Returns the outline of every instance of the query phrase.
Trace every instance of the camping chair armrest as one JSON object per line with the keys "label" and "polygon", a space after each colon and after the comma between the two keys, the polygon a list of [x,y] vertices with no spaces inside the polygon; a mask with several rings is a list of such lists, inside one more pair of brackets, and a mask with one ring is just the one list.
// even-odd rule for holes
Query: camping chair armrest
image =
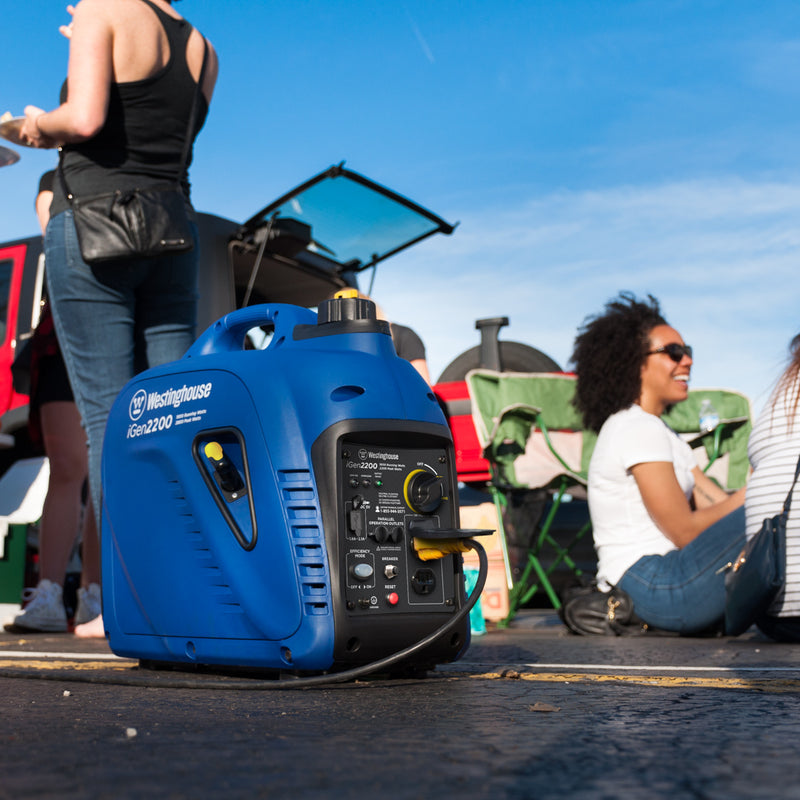
{"label": "camping chair armrest", "polygon": [[[483,455],[490,461],[495,461],[494,455],[498,446],[505,443],[506,437],[501,435],[503,424],[510,418],[521,421],[523,428],[528,427],[525,437],[526,442],[529,437],[532,429],[537,423],[541,414],[541,409],[527,404],[519,403],[504,407],[496,419],[495,418],[493,427],[489,434],[488,442],[483,449]],[[523,451],[525,442],[518,442]]]}
{"label": "camping chair armrest", "polygon": [[[585,485],[586,481],[586,476],[569,465],[557,450],[551,438],[550,433],[542,417],[542,409],[528,404],[518,403],[505,407],[495,420],[490,436],[489,444],[484,448],[483,455],[492,463],[496,463],[501,460],[498,456],[500,446],[507,444],[507,437],[502,424],[510,419],[518,423],[524,433],[524,441],[516,440],[515,444],[519,447],[520,452],[524,451],[526,443],[537,428],[541,431],[545,444],[552,455],[563,468],[568,476]],[[500,484],[498,480],[499,476],[495,476],[495,483]]]}

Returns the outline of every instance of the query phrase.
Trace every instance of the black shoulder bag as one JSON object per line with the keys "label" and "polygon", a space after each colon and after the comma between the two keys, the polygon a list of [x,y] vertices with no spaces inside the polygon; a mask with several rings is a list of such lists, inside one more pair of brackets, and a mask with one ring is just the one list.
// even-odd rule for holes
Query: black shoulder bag
{"label": "black shoulder bag", "polygon": [[627,636],[644,634],[651,629],[635,614],[632,598],[624,591],[616,587],[607,592],[600,591],[593,582],[589,585],[568,588],[563,594],[561,607],[558,612],[563,623],[575,634],[586,635]]}
{"label": "black shoulder bag", "polygon": [[735,562],[726,565],[725,586],[726,591],[725,630],[726,635],[740,635],[766,613],[772,602],[785,584],[786,564],[786,526],[794,488],[800,475],[800,458],[797,464],[794,478],[780,514],[764,520],[758,533],[749,540]]}
{"label": "black shoulder bag", "polygon": [[77,198],[69,190],[63,173],[62,152],[57,170],[63,190],[71,207],[82,257],[87,264],[105,263],[131,259],[156,257],[171,253],[189,252],[194,246],[191,223],[180,181],[188,158],[199,97],[203,85],[207,58],[207,44],[204,38],[204,53],[202,65],[190,112],[182,155],[175,182],[140,189],[122,190]]}

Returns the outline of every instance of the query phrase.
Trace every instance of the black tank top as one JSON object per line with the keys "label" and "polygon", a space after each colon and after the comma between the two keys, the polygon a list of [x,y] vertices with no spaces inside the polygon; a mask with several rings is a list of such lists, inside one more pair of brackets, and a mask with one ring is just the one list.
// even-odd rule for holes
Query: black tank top
{"label": "black tank top", "polygon": [[[185,20],[173,18],[148,0],[142,0],[155,11],[164,28],[168,40],[170,52],[168,63],[154,75],[141,81],[111,84],[107,117],[104,126],[96,136],[84,142],[63,146],[62,162],[65,178],[70,191],[77,197],[121,189],[141,188],[176,180],[189,117],[196,85],[186,62],[186,46],[193,27]],[[51,211],[53,216],[69,207],[60,182],[56,180]],[[203,126],[209,106],[202,92],[198,102],[198,115],[191,141]],[[181,182],[188,202],[189,198],[188,166],[193,158],[191,148]],[[66,99],[67,82],[61,89],[61,103]]]}

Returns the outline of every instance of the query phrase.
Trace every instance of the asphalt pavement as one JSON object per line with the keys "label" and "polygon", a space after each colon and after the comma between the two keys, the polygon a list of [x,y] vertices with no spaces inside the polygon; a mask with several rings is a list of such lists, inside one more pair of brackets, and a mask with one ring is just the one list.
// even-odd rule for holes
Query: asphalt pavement
{"label": "asphalt pavement", "polygon": [[0,799],[10,798],[357,798],[725,798],[800,798],[800,646],[774,644],[752,631],[739,638],[684,639],[672,637],[592,638],[570,635],[551,611],[525,610],[506,631],[493,629],[475,640],[461,661],[439,666],[422,678],[370,677],[346,683],[299,690],[274,687],[274,679],[257,674],[191,673],[142,669],[137,662],[113,657],[104,641],[80,641],[69,635],[0,635]]}

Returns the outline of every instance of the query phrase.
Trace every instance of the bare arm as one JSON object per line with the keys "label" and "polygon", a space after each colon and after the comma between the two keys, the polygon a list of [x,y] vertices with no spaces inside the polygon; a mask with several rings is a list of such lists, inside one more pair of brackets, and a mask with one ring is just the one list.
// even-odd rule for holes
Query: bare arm
{"label": "bare arm", "polygon": [[73,19],[70,29],[70,51],[68,73],[68,97],[65,103],[48,113],[32,105],[25,108],[26,121],[21,134],[37,147],[53,147],[64,143],[85,141],[98,133],[105,122],[113,73],[113,29],[111,21],[100,0],[83,0],[72,10]]}
{"label": "bare arm", "polygon": [[[206,44],[208,48],[208,56],[205,75],[202,89],[207,102],[210,103],[218,76],[219,64],[218,56],[212,44],[206,39]],[[199,78],[199,72],[202,62],[200,60],[196,66],[197,70],[196,76],[193,68],[192,75],[197,79]]]}
{"label": "bare arm", "polygon": [[430,386],[431,381],[426,359],[422,359],[415,359],[410,361],[411,365],[415,368]]}
{"label": "bare arm", "polygon": [[43,234],[45,233],[49,219],[49,215],[50,207],[54,192],[45,190],[39,193],[36,198],[35,205],[37,217]]}
{"label": "bare arm", "polygon": [[[652,519],[665,536],[679,548],[684,546],[696,538],[700,533],[744,503],[745,490],[741,489],[733,494],[696,510],[692,510],[678,482],[671,462],[646,462],[632,466],[631,470],[640,492],[645,506]],[[695,480],[699,471],[695,469]]]}
{"label": "bare arm", "polygon": [[729,494],[723,490],[698,467],[693,470],[693,474],[695,479],[695,487],[693,493],[695,508],[704,508],[725,500]]}

